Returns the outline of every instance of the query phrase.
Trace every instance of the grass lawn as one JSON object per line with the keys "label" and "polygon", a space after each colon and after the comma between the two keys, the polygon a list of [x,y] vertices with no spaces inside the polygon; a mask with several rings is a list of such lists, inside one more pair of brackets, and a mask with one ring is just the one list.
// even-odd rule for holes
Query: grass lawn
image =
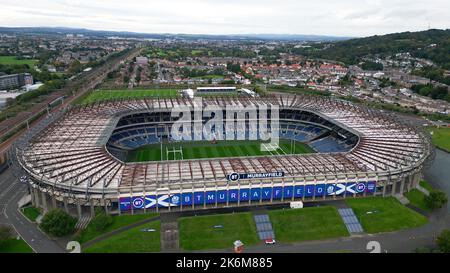
{"label": "grass lawn", "polygon": [[[271,152],[265,151],[261,151],[260,147],[261,141],[256,140],[254,141],[248,140],[242,141],[237,140],[233,141],[218,141],[215,145],[208,141],[184,142],[177,143],[163,144],[163,152],[162,154],[163,160],[180,160],[182,155],[178,154],[170,153],[168,159],[167,156],[166,149],[182,148],[183,155],[183,159],[213,158],[224,157],[255,156],[275,154],[295,154],[314,153],[314,150],[304,143],[296,142],[291,147],[291,141],[287,140],[280,140],[280,149]],[[127,162],[133,162],[156,161],[161,161],[161,144],[154,144],[152,145],[144,146],[128,153]]]}
{"label": "grass lawn", "polygon": [[178,96],[178,91],[174,89],[134,89],[132,90],[125,89],[121,90],[98,90],[94,91],[81,102],[81,104],[86,104],[90,103],[103,101],[111,99],[142,98],[173,98]]}
{"label": "grass lawn", "polygon": [[37,62],[37,60],[29,59],[24,59],[20,60],[15,56],[0,56],[0,64],[7,65],[20,65],[27,64],[31,69]]}
{"label": "grass lawn", "polygon": [[419,183],[420,186],[424,188],[430,192],[434,189],[433,188],[430,183],[424,180],[421,180]]}
{"label": "grass lawn", "polygon": [[36,219],[41,213],[40,209],[30,206],[31,207],[26,207],[22,209],[23,214],[31,221],[33,222],[37,220]]}
{"label": "grass lawn", "polygon": [[[119,234],[115,235],[97,243],[83,250],[83,252],[90,253],[133,253],[156,252],[160,252],[160,220],[144,224]],[[144,232],[140,230],[148,228],[155,229],[155,232]]]}
{"label": "grass lawn", "polygon": [[20,239],[19,240],[15,239],[10,239],[0,245],[0,253],[33,253],[33,251],[31,248],[24,240]]}
{"label": "grass lawn", "polygon": [[269,215],[272,223],[275,234],[275,238],[281,242],[293,242],[315,240],[320,240],[339,237],[350,236],[336,208],[334,207],[325,206],[323,207],[314,207],[299,209],[290,209],[269,211]]}
{"label": "grass lawn", "polygon": [[[185,250],[218,249],[229,248],[233,248],[233,241],[240,240],[246,245],[253,245],[258,243],[259,239],[257,236],[255,224],[251,213],[236,213],[234,214],[226,214],[205,216],[201,216],[181,218],[178,220],[179,226],[179,233],[180,247]],[[214,228],[215,225],[223,225],[223,228]]]}
{"label": "grass lawn", "polygon": [[416,189],[412,189],[412,190],[406,193],[405,196],[410,201],[411,205],[412,205],[426,211],[427,211],[431,210],[426,206],[425,199],[425,194],[424,194],[420,191]]}
{"label": "grass lawn", "polygon": [[[397,200],[393,197],[371,197],[373,198],[349,199],[346,200],[347,204],[352,208],[367,233],[373,233],[394,231],[404,229],[416,227],[426,224],[428,221],[426,217],[404,206]],[[366,214],[370,211],[374,213]]]}
{"label": "grass lawn", "polygon": [[432,141],[434,145],[447,151],[450,151],[450,129],[449,127],[445,127],[437,128],[435,127],[431,127],[427,130],[431,133],[432,131]]}
{"label": "grass lawn", "polygon": [[113,216],[113,220],[112,224],[107,227],[104,231],[100,232],[98,231],[89,224],[80,234],[76,235],[76,240],[82,244],[95,238],[101,235],[118,229],[140,221],[158,216],[158,213],[148,213],[150,214],[145,214],[123,215]]}

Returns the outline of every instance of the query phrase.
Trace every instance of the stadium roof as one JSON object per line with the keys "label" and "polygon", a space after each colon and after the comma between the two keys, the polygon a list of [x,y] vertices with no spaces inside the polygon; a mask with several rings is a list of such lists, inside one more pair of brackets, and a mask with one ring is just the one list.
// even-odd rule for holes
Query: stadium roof
{"label": "stadium roof", "polygon": [[26,149],[18,153],[19,163],[34,177],[45,183],[65,188],[77,188],[95,192],[109,190],[124,190],[141,185],[164,187],[169,184],[183,186],[206,181],[226,182],[226,176],[231,173],[253,173],[277,171],[284,171],[287,177],[324,177],[328,178],[357,173],[369,176],[388,173],[393,174],[413,169],[422,164],[428,154],[428,142],[421,134],[410,127],[400,124],[384,114],[346,102],[313,96],[276,95],[278,96],[255,98],[232,98],[228,97],[203,99],[203,105],[278,105],[282,108],[294,108],[312,112],[323,117],[356,134],[361,138],[358,144],[349,153],[337,153],[246,157],[136,163],[123,163],[111,155],[105,148],[106,144],[120,117],[132,113],[146,111],[168,111],[178,105],[194,105],[196,101],[182,98],[172,99],[146,99],[106,102],[72,109],[38,134]]}

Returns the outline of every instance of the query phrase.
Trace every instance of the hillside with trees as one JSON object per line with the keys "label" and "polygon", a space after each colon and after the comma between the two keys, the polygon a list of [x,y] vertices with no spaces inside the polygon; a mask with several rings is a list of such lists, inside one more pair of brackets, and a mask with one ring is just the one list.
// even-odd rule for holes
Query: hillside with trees
{"label": "hillside with trees", "polygon": [[432,61],[444,69],[450,70],[450,29],[444,30],[439,30],[434,29],[430,30],[417,32],[407,32],[384,35],[379,35],[363,38],[358,38],[332,43],[325,43],[315,44],[310,47],[294,48],[292,52],[309,57],[340,61],[348,65],[358,63],[368,56],[378,56],[383,57],[402,52],[408,52],[414,57],[428,59]]}

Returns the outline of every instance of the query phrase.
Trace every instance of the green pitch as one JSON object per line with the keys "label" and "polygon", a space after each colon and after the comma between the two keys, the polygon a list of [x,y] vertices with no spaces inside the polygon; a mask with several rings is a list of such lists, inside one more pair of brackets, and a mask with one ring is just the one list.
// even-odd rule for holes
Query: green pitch
{"label": "green pitch", "polygon": [[96,90],[94,91],[82,101],[82,104],[86,104],[116,99],[128,99],[132,98],[136,99],[143,98],[173,98],[178,96],[178,91],[174,89],[130,89],[132,90],[124,89],[119,90]]}
{"label": "green pitch", "polygon": [[[225,214],[201,216],[189,217],[182,217],[178,219],[180,247],[185,250],[226,249],[233,249],[233,241],[240,240],[248,246],[257,244],[259,242],[254,221],[251,213],[234,213],[232,214]],[[215,228],[215,226],[220,226],[220,228]]]}
{"label": "green pitch", "polygon": [[428,130],[432,135],[432,140],[433,144],[442,149],[447,150],[445,151],[450,151],[450,127],[443,127],[439,128],[433,127],[429,127]]}
{"label": "green pitch", "polygon": [[319,207],[311,207],[300,209],[272,210],[268,212],[272,223],[275,234],[275,238],[281,242],[289,243],[294,242],[316,240],[321,240],[349,236],[348,232],[336,208],[329,206],[323,206]]}
{"label": "green pitch", "polygon": [[364,229],[368,233],[390,232],[393,231],[421,226],[427,223],[428,221],[426,217],[401,204],[398,200],[393,197],[371,197],[369,198],[345,199],[348,206],[352,208]]}
{"label": "green pitch", "polygon": [[15,56],[0,56],[0,64],[7,65],[20,65],[27,64],[31,69],[37,62],[37,60],[29,59],[17,59],[17,57]]}
{"label": "green pitch", "polygon": [[261,145],[262,141],[255,140],[255,141],[248,140],[242,141],[237,140],[235,141],[219,141],[215,144],[208,141],[182,142],[178,143],[167,143],[150,145],[141,147],[128,153],[127,162],[134,162],[156,161],[167,160],[196,159],[205,158],[238,157],[269,155],[299,154],[310,153],[315,153],[312,148],[303,143],[287,140],[280,140],[279,147],[276,151],[261,151]]}

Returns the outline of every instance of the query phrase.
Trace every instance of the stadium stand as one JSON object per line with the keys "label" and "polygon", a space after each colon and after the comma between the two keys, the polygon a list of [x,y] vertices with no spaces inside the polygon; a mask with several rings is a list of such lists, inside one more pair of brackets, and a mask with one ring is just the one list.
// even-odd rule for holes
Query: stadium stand
{"label": "stadium stand", "polygon": [[[414,128],[399,122],[384,113],[341,101],[320,97],[301,95],[275,95],[257,98],[220,97],[203,99],[202,106],[253,105],[277,106],[280,110],[280,135],[284,138],[307,142],[321,153],[302,155],[283,155],[136,163],[125,163],[119,159],[123,157],[123,149],[132,149],[148,143],[157,143],[168,136],[168,125],[174,123],[169,114],[172,109],[181,106],[191,106],[198,102],[187,99],[142,99],[111,101],[84,106],[75,107],[51,123],[31,138],[26,139],[27,143],[14,149],[19,164],[29,178],[33,200],[38,200],[41,195],[53,199],[54,203],[76,206],[79,212],[81,206],[100,206],[117,212],[120,203],[136,206],[133,202],[144,195],[157,196],[213,191],[241,189],[253,185],[272,188],[323,185],[336,188],[342,182],[347,193],[341,197],[357,196],[350,189],[359,181],[367,181],[361,186],[375,185],[374,195],[396,194],[415,186],[420,179],[424,163],[431,154],[430,142],[426,136]],[[230,174],[272,173],[281,173],[283,177],[246,179],[231,184],[227,178]],[[337,195],[319,195],[320,191],[312,195],[311,200],[337,198]],[[175,209],[164,200],[156,208]],[[199,207],[219,207],[218,203],[207,204],[205,200]],[[41,200],[38,205],[52,204]],[[294,195],[289,200],[284,197],[284,201],[296,200]],[[191,205],[183,209],[197,208]],[[250,136],[244,131],[245,138]],[[244,202],[235,205],[249,204]],[[270,197],[267,202],[273,201]]]}

